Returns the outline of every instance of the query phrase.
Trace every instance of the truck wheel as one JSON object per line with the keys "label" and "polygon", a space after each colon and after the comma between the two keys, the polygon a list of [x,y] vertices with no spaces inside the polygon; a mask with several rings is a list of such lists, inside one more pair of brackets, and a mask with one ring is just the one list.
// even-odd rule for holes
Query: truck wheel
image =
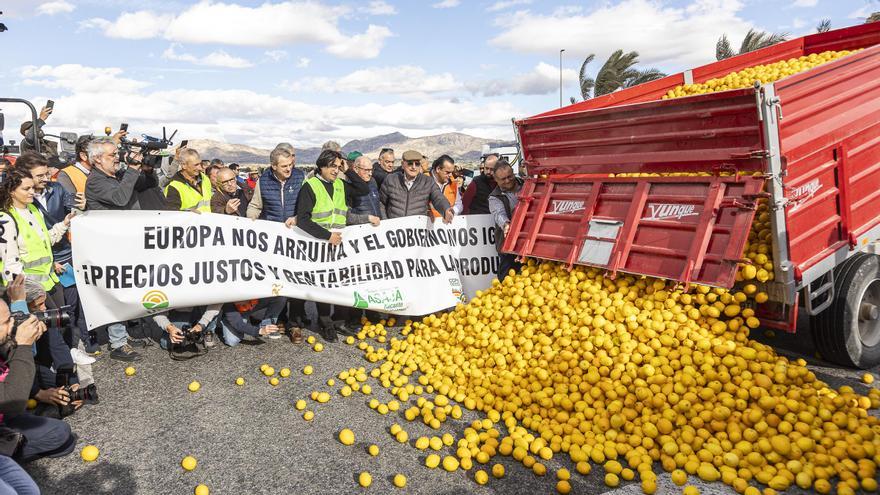
{"label": "truck wheel", "polygon": [[811,321],[811,331],[816,348],[824,359],[846,366],[868,369],[880,365],[880,256],[863,253],[856,253],[835,269],[835,299],[831,306]]}

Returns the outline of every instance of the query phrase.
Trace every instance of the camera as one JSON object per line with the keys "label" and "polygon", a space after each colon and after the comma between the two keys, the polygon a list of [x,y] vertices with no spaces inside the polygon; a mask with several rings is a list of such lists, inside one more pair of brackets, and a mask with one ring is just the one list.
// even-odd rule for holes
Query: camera
{"label": "camera", "polygon": [[97,390],[95,384],[91,384],[85,387],[81,387],[73,391],[69,385],[62,388],[68,393],[70,402],[82,401],[94,404],[98,404],[99,400]]}
{"label": "camera", "polygon": [[[120,161],[125,163],[144,166],[150,168],[160,168],[162,157],[159,152],[166,149],[173,144],[172,140],[178,131],[176,129],[170,137],[166,137],[166,130],[163,126],[162,133],[162,139],[144,134],[141,141],[134,141],[123,139],[120,145]],[[135,157],[138,155],[141,157],[139,160]]]}
{"label": "camera", "polygon": [[192,327],[189,325],[183,325],[180,330],[183,340],[179,345],[184,345],[190,343],[199,343],[202,337],[202,332],[196,332],[192,331]]}
{"label": "camera", "polygon": [[43,311],[36,312],[28,314],[16,311],[11,314],[14,320],[14,326],[9,339],[14,339],[19,325],[28,319],[32,315],[45,324],[49,328],[57,327],[58,328],[67,328],[70,324],[70,317],[69,310],[72,308],[69,304],[56,309],[50,309]]}

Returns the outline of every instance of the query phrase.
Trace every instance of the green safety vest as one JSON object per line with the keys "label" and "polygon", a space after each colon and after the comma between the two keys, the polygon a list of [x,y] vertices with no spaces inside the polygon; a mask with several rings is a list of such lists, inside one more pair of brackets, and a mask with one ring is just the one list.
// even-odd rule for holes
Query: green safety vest
{"label": "green safety vest", "polygon": [[209,178],[204,174],[200,174],[201,178],[201,192],[197,191],[190,184],[175,180],[171,181],[166,187],[164,191],[165,196],[167,197],[169,188],[174,188],[179,193],[181,200],[181,211],[193,209],[203,212],[211,212],[212,187]]}
{"label": "green safety vest", "polygon": [[[6,278],[5,271],[5,264],[4,260],[2,256],[0,256],[0,287],[6,287],[9,282]],[[8,217],[5,212],[0,212],[0,220],[4,217]],[[11,225],[7,226],[3,226],[6,227],[11,228]],[[2,230],[0,230],[0,235],[2,235]]]}
{"label": "green safety vest", "polygon": [[[60,281],[54,271],[54,262],[48,230],[43,216],[33,204],[29,204],[28,209],[37,220],[38,226],[33,226],[20,215],[13,206],[8,212],[15,221],[17,228],[19,245],[23,243],[25,252],[19,256],[23,266],[23,272],[30,279],[39,282],[47,293]],[[40,228],[43,236],[39,235],[36,228]]]}
{"label": "green safety vest", "polygon": [[346,226],[346,214],[348,209],[345,199],[345,187],[344,182],[340,179],[336,179],[333,184],[333,195],[332,199],[328,194],[322,180],[317,177],[313,177],[305,181],[311,188],[315,196],[316,201],[312,211],[311,220],[327,229],[340,228]]}

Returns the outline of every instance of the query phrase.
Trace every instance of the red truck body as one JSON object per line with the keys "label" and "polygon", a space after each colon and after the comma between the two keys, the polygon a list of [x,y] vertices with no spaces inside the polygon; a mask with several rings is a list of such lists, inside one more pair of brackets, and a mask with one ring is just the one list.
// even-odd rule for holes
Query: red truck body
{"label": "red truck body", "polygon": [[[771,207],[774,268],[773,280],[764,286],[773,301],[796,308],[799,290],[806,289],[806,307],[815,314],[831,303],[819,297],[827,288],[811,286],[841,262],[880,236],[880,23],[871,23],[800,38],[515,122],[529,178],[525,184],[503,250],[527,257],[536,257],[676,280],[731,288],[753,217],[756,199],[763,195]],[[750,88],[665,100],[660,98],[679,84],[698,83],[749,67],[820,52],[857,49],[861,51],[778,81]],[[664,173],[663,177],[620,177],[621,173]],[[700,176],[667,176],[675,172],[704,174]]]}

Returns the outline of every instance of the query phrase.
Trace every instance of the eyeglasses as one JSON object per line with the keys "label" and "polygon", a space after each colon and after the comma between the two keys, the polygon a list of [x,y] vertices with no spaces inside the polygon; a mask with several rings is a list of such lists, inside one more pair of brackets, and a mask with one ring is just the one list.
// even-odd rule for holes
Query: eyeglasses
{"label": "eyeglasses", "polygon": [[413,161],[405,161],[404,164],[405,166],[413,168],[418,167],[420,167],[421,163],[421,161],[417,160]]}
{"label": "eyeglasses", "polygon": [[371,168],[357,167],[358,170],[360,170],[371,173],[373,172],[373,169]]}

